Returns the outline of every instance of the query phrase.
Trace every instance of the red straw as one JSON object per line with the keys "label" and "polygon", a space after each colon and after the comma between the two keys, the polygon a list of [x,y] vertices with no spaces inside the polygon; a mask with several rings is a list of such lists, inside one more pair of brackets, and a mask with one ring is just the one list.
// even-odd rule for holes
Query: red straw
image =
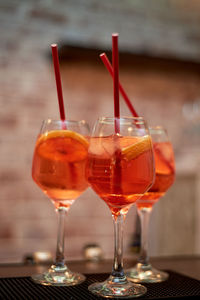
{"label": "red straw", "polygon": [[119,68],[118,49],[118,34],[116,33],[114,34],[112,34],[112,55],[113,73],[113,77],[114,95],[114,107],[115,125],[115,133],[119,133],[120,132],[119,123],[117,119],[120,117],[119,97]]}
{"label": "red straw", "polygon": [[53,44],[51,45],[52,51],[53,60],[54,66],[55,76],[57,89],[58,101],[59,103],[60,117],[62,121],[65,121],[65,113],[63,97],[61,81],[60,73],[59,62],[57,46],[57,44]]}
{"label": "red straw", "polygon": [[[130,100],[125,91],[120,82],[119,83],[119,88],[120,92],[124,99],[129,109],[134,117],[138,117],[138,115],[133,106]],[[114,75],[113,72],[113,68],[108,58],[105,53],[101,53],[103,54],[100,54],[100,57],[104,64],[107,69],[113,78]]]}

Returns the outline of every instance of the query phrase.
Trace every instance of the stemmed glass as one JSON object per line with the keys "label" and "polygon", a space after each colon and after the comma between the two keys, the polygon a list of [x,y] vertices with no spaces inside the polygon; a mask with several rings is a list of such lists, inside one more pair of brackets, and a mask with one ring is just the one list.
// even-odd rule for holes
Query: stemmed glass
{"label": "stemmed glass", "polygon": [[155,181],[153,185],[136,203],[137,207],[137,211],[140,219],[141,225],[141,247],[140,254],[138,262],[134,268],[127,270],[126,274],[129,279],[135,282],[162,282],[168,278],[168,273],[153,268],[149,262],[148,251],[148,232],[150,216],[154,205],[166,192],[173,183],[175,178],[175,167],[173,150],[172,145],[169,141],[168,135],[166,130],[160,126],[156,127],[151,127],[149,128],[153,143],[154,154],[155,160],[155,166],[156,174]]}
{"label": "stemmed glass", "polygon": [[45,285],[66,286],[75,285],[80,283],[86,279],[82,274],[71,272],[65,264],[64,253],[64,224],[65,214],[67,213],[75,199],[84,192],[88,185],[85,174],[85,170],[88,152],[88,142],[89,128],[85,121],[62,121],[49,119],[44,121],[36,142],[32,166],[32,176],[34,181],[51,200],[55,207],[58,217],[58,230],[56,256],[55,262],[45,274],[35,274],[32,278],[35,282]]}
{"label": "stemmed glass", "polygon": [[[114,225],[115,244],[114,249],[114,261],[111,275],[106,281],[95,283],[89,286],[89,291],[96,295],[108,298],[131,298],[140,296],[146,293],[146,288],[141,285],[135,284],[127,279],[124,273],[123,266],[123,223],[130,207],[141,195],[147,191],[152,184],[154,179],[154,165],[152,144],[148,129],[143,118],[115,118],[103,117],[98,119],[94,128],[90,141],[88,153],[88,161],[87,174],[89,183],[95,192],[105,201],[109,208],[113,217]],[[117,122],[120,133],[115,133],[115,126]]]}

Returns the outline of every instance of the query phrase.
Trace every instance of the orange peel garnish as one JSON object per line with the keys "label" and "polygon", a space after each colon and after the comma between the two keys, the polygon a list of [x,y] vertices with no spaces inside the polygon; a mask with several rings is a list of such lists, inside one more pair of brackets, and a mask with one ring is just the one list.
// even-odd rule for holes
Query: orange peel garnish
{"label": "orange peel garnish", "polygon": [[130,160],[134,159],[145,152],[151,149],[152,147],[152,141],[150,136],[145,136],[141,138],[140,139],[139,137],[137,142],[122,149],[122,156],[127,159],[126,160],[130,161]]}

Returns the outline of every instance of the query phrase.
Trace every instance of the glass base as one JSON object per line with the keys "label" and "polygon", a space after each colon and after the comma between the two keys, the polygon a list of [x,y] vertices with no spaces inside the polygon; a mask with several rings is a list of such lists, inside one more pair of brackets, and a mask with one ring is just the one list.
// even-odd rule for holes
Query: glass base
{"label": "glass base", "polygon": [[167,280],[169,276],[168,273],[158,270],[154,268],[149,264],[148,265],[144,265],[140,263],[138,263],[135,267],[127,270],[126,273],[127,278],[132,281],[138,283],[156,283],[161,282]]}
{"label": "glass base", "polygon": [[143,286],[139,284],[135,284],[132,282],[127,280],[126,277],[122,280],[117,279],[115,278],[111,275],[106,281],[102,282],[98,282],[93,284],[88,287],[89,291],[98,296],[100,296],[106,298],[126,298],[126,299],[139,297],[144,295],[147,291],[146,287]]}
{"label": "glass base", "polygon": [[34,282],[38,284],[44,285],[59,286],[71,286],[76,285],[81,283],[86,279],[85,276],[79,273],[75,273],[70,271],[66,266],[62,267],[63,268],[59,267],[59,268],[53,265],[48,271],[42,274],[38,274],[34,275],[31,277]]}

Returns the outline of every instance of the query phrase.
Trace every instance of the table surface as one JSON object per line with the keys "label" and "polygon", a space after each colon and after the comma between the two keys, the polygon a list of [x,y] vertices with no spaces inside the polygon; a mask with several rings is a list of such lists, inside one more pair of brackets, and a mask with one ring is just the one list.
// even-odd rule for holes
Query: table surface
{"label": "table surface", "polygon": [[[200,280],[200,256],[180,256],[176,257],[151,258],[150,261],[154,268],[155,267],[159,269],[176,271],[177,272],[196,279]],[[43,265],[39,264],[32,265],[30,264],[0,264],[0,277],[12,277],[31,276],[32,274],[44,272],[48,268],[48,264]],[[73,271],[79,272],[87,274],[92,273],[110,273],[112,268],[112,260],[103,260],[98,262],[84,261],[76,261],[67,262],[68,267]],[[128,259],[124,258],[124,269],[132,267],[135,265],[136,261],[135,259]]]}

